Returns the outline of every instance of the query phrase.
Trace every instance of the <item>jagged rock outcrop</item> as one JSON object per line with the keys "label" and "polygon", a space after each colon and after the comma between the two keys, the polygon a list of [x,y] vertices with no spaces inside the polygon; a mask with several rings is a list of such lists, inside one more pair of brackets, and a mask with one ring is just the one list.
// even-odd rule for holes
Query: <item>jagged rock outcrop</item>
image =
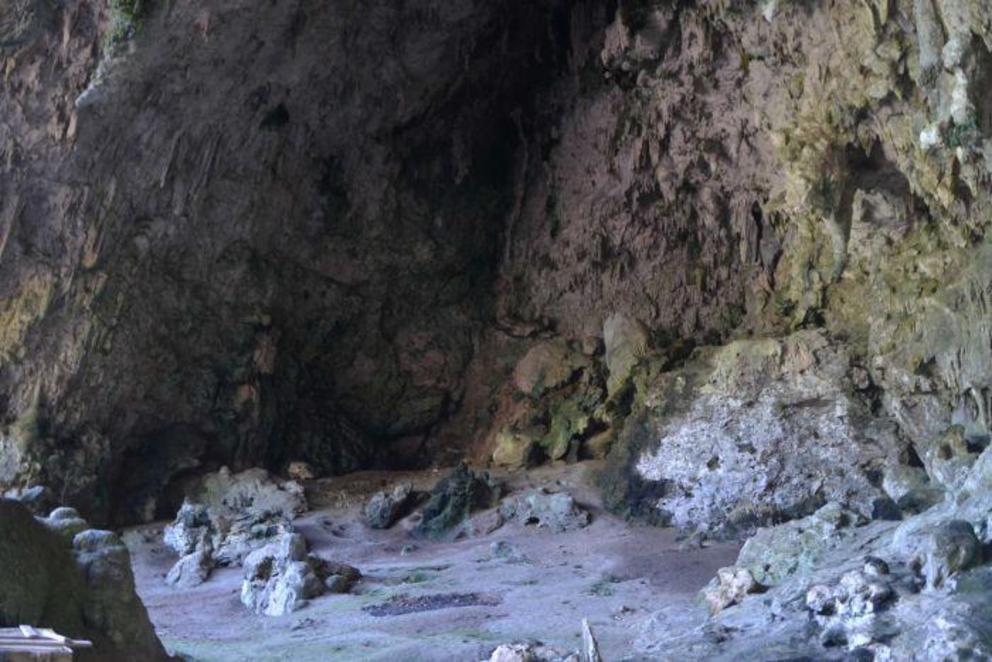
{"label": "jagged rock outcrop", "polygon": [[278,481],[263,469],[253,469],[233,475],[226,467],[217,473],[204,476],[190,492],[172,523],[164,531],[164,543],[182,557],[174,571],[185,574],[180,566],[187,566],[194,553],[201,552],[220,565],[238,565],[252,551],[267,544],[271,538],[292,530],[292,520],[307,508],[303,487],[293,481]]}
{"label": "jagged rock outcrop", "polygon": [[63,635],[93,641],[94,648],[76,652],[79,660],[170,660],[157,637],[143,605],[135,592],[128,551],[113,532],[87,529],[72,536],[65,535],[65,529],[52,529],[46,521],[37,521],[23,505],[0,498],[0,566],[3,570],[3,579],[0,583],[0,627],[15,627],[22,624],[53,628]]}

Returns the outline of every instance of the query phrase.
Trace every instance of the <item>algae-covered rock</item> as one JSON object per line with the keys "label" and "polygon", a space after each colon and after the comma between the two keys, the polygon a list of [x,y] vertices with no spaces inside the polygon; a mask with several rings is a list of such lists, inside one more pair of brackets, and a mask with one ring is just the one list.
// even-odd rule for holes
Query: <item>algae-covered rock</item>
{"label": "algae-covered rock", "polygon": [[431,538],[438,538],[442,537],[465,519],[474,511],[493,506],[500,496],[501,489],[487,473],[476,473],[463,463],[458,466],[435,486],[428,501],[422,511],[422,520],[415,530],[416,535]]}
{"label": "algae-covered rock", "polygon": [[505,429],[498,433],[492,457],[494,464],[510,468],[524,468],[530,465],[534,461],[539,441],[530,434],[523,432],[515,432],[511,430]]}

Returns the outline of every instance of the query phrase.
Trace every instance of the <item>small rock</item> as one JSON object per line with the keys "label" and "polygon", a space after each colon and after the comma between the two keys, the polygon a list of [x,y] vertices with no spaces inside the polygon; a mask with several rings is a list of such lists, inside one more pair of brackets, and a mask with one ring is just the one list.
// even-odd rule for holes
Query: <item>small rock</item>
{"label": "small rock", "polygon": [[302,461],[290,461],[286,468],[286,474],[289,479],[295,481],[303,481],[312,480],[317,477],[316,471],[309,463]]}
{"label": "small rock", "polygon": [[513,644],[504,644],[496,648],[488,659],[488,662],[580,662],[580,656],[574,652],[564,652],[559,649],[537,643],[515,643]]}
{"label": "small rock", "polygon": [[737,567],[726,567],[718,570],[717,577],[713,579],[703,591],[703,597],[710,610],[711,615],[715,615],[728,607],[740,603],[749,594],[759,592],[762,588],[754,578],[751,572],[745,568]]}

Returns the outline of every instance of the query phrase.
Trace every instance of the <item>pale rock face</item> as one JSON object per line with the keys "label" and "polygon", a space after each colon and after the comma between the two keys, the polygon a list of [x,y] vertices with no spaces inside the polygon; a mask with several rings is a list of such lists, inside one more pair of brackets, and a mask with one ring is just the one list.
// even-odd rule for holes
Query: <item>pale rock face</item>
{"label": "pale rock face", "polygon": [[514,372],[514,382],[518,390],[526,395],[539,396],[568,382],[577,371],[588,364],[588,359],[569,348],[564,342],[543,342],[530,349],[517,365]]}
{"label": "pale rock face", "polygon": [[[849,359],[843,349],[816,332],[802,332],[782,339],[746,340],[703,352],[683,374],[696,369],[695,381],[680,394],[686,404],[682,410],[655,418],[647,433],[655,436],[636,459],[633,469],[642,480],[663,485],[664,494],[655,505],[674,526],[718,532],[749,528],[780,517],[797,517],[811,512],[825,501],[835,501],[870,519],[888,498],[869,477],[896,457],[900,448],[893,429],[872,416],[867,405],[858,398],[847,377]],[[654,402],[664,403],[667,391],[679,388],[662,381],[645,398],[645,410],[650,414]]]}

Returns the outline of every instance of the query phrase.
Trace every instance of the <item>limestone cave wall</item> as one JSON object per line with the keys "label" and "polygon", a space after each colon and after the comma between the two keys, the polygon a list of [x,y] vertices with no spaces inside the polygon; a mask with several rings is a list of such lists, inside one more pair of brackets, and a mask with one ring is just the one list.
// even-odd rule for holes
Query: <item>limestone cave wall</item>
{"label": "limestone cave wall", "polygon": [[[939,483],[949,434],[961,436],[951,455],[964,463],[988,441],[992,358],[987,306],[992,273],[987,244],[992,166],[992,8],[979,0],[542,2],[482,1],[195,3],[179,0],[23,0],[0,8],[0,389],[4,428],[0,443],[0,485],[44,482],[97,518],[152,518],[169,483],[192,471],[306,460],[322,472],[447,462],[459,456],[508,464],[609,455],[608,493],[620,509],[658,511],[681,525],[725,526],[694,510],[691,484],[736,486],[738,445],[675,470],[644,458],[686,457],[673,430],[706,409],[707,388],[756,395],[759,410],[735,409],[769,444],[759,468],[804,446],[809,429],[771,430],[783,405],[831,406],[858,425],[831,438],[843,440],[825,466],[851,466],[852,477],[728,524],[804,515],[835,491],[852,490],[870,514],[889,467],[911,467]],[[748,371],[788,387],[755,390]],[[727,357],[726,343],[755,361]],[[779,491],[773,480],[754,494]]]}

